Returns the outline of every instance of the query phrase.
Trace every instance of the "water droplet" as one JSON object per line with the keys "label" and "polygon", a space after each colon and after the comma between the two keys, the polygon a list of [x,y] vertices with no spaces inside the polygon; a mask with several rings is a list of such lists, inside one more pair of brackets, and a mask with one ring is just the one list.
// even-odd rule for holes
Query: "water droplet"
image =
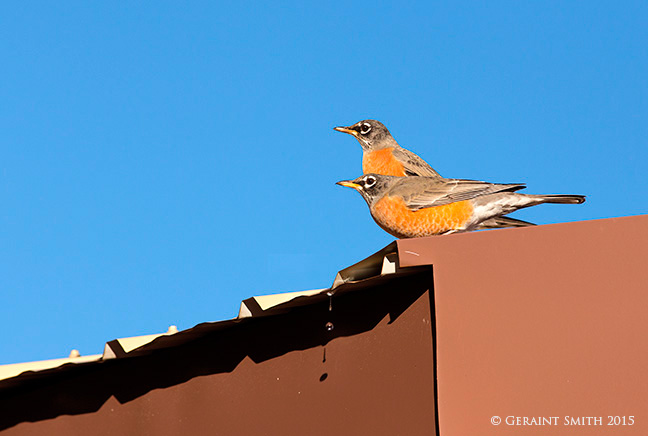
{"label": "water droplet", "polygon": [[322,362],[326,362],[326,349],[324,346],[323,353],[323,358]]}
{"label": "water droplet", "polygon": [[334,328],[334,324],[331,322],[327,322],[325,326],[328,331],[332,331]]}
{"label": "water droplet", "polygon": [[332,311],[332,296],[329,296],[329,305],[328,310],[331,311]]}

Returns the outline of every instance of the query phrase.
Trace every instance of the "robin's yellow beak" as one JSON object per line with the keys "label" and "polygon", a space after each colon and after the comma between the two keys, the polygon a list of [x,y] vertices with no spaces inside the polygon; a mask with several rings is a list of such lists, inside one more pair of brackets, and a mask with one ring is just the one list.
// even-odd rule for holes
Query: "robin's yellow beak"
{"label": "robin's yellow beak", "polygon": [[337,184],[346,187],[352,188],[357,190],[362,188],[362,185],[355,183],[351,181],[344,180],[336,183]]}
{"label": "robin's yellow beak", "polygon": [[334,130],[345,133],[350,134],[354,136],[358,136],[358,132],[354,130],[347,127],[344,127],[340,126],[338,127],[334,127]]}

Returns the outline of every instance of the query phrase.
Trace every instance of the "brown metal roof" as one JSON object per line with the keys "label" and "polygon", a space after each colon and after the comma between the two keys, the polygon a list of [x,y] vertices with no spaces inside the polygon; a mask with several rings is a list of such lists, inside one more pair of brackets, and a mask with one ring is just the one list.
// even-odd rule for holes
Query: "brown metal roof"
{"label": "brown metal roof", "polygon": [[[208,323],[128,349],[118,339],[107,344],[117,358],[23,374],[0,382],[0,427],[8,434],[221,434],[437,434],[490,434],[534,432],[538,434],[574,434],[576,426],[591,435],[621,429],[625,434],[648,434],[648,420],[642,419],[648,399],[648,379],[643,372],[648,363],[648,347],[643,346],[648,328],[648,273],[643,265],[648,257],[648,216],[633,217],[401,240],[338,274],[331,289],[308,295],[290,295],[274,303],[251,298],[241,306],[246,317],[217,323]],[[633,417],[633,425],[620,429],[607,426],[607,416]],[[552,429],[515,425],[525,419],[549,418]],[[601,417],[603,425],[582,425],[583,420],[564,425],[565,418]]]}

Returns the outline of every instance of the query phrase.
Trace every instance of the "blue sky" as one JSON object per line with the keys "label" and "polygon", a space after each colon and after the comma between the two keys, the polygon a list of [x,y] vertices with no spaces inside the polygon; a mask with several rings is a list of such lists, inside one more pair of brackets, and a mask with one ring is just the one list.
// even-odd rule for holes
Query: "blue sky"
{"label": "blue sky", "polygon": [[375,226],[360,195],[334,183],[361,175],[361,149],[354,139],[331,129],[369,117],[384,121],[400,144],[418,153],[444,176],[502,182],[527,182],[529,193],[572,193],[589,195],[582,206],[546,205],[523,211],[514,216],[539,223],[585,220],[646,213],[648,113],[648,8],[644,2],[358,2],[330,3],[189,2],[160,1],[144,3],[5,4],[0,11],[0,149],[0,316],[4,327],[0,339],[0,364],[63,357],[74,347],[84,354],[101,353],[105,341],[120,337],[162,332],[173,323],[182,328],[235,316],[241,299],[255,295],[328,287],[339,270],[375,252],[394,239]]}

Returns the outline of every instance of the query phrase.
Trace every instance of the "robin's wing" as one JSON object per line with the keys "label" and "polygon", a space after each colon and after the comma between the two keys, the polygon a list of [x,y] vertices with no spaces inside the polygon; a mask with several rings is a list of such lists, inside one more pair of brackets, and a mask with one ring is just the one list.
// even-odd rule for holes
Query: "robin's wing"
{"label": "robin's wing", "polygon": [[392,152],[393,156],[403,165],[405,173],[409,176],[441,177],[427,162],[412,152],[406,149],[397,147]]}
{"label": "robin's wing", "polygon": [[460,201],[468,200],[482,196],[499,192],[514,191],[524,188],[525,184],[496,184],[478,181],[458,179],[447,179],[437,180],[426,178],[406,178],[394,188],[390,195],[398,195],[402,197],[406,205],[410,210],[414,211],[430,207],[440,206]]}

